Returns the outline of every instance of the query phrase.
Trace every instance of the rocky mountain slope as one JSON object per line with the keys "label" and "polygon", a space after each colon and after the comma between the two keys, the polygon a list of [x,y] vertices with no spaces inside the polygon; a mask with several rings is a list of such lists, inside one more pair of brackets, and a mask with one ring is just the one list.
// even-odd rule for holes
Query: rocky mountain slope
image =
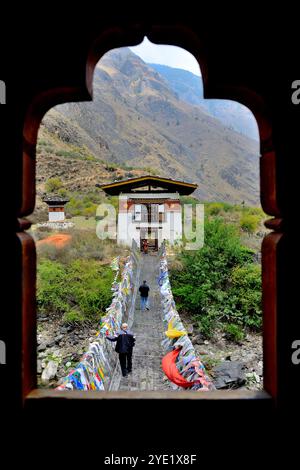
{"label": "rocky mountain slope", "polygon": [[212,116],[218,119],[227,127],[258,141],[258,129],[256,121],[254,117],[246,107],[234,101],[225,100],[203,99],[203,84],[201,78],[188,71],[159,64],[148,64],[159,73],[167,81],[169,85],[177,94],[180,99],[193,105],[199,105]]}
{"label": "rocky mountain slope", "polygon": [[[84,149],[85,153],[90,155],[103,166],[106,161],[120,167],[125,166],[142,169],[142,173],[152,172],[163,176],[197,182],[199,186],[196,196],[204,200],[222,200],[239,203],[258,204],[258,143],[225,126],[221,121],[214,118],[202,107],[197,104],[193,105],[182,99],[165,78],[125,47],[110,52],[103,57],[97,66],[94,78],[94,100],[89,103],[71,103],[58,106],[47,114],[43,121],[42,130],[72,149]],[[93,176],[101,170],[96,167],[90,170]],[[86,159],[81,159],[80,164],[85,165],[87,171]],[[40,166],[47,172],[40,156]],[[77,168],[76,174],[79,179],[81,173]],[[108,178],[115,179],[114,175],[108,174]]]}

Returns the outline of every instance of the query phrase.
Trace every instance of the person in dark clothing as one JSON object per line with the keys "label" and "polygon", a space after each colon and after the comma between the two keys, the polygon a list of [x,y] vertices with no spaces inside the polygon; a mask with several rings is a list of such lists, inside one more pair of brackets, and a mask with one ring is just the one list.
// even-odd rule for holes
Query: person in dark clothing
{"label": "person in dark clothing", "polygon": [[119,355],[119,359],[123,377],[126,377],[132,370],[132,353],[135,342],[135,339],[132,333],[128,329],[127,323],[123,323],[120,330],[117,335],[113,336],[106,336],[107,339],[111,341],[116,341],[116,346],[115,350]]}
{"label": "person in dark clothing", "polygon": [[143,249],[143,251],[146,255],[148,252],[148,242],[145,238],[145,241],[144,239],[142,245]]}
{"label": "person in dark clothing", "polygon": [[150,287],[148,286],[146,280],[144,280],[142,285],[139,288],[141,299],[140,306],[141,304],[141,310],[145,310],[145,307],[148,311],[149,309],[149,304],[148,299]]}

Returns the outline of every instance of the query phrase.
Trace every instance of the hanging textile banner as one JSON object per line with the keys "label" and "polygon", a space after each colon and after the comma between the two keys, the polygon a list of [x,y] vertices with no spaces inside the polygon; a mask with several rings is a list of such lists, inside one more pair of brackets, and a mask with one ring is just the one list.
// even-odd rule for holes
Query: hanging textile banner
{"label": "hanging textile banner", "polygon": [[[112,343],[105,340],[105,335],[113,335],[117,333],[120,328],[124,316],[127,312],[133,289],[133,285],[134,271],[136,270],[137,260],[133,253],[125,259],[123,268],[121,270],[121,257],[113,258],[110,268],[116,272],[111,288],[113,293],[111,304],[106,310],[106,314],[101,319],[100,328],[96,335],[95,341],[90,344],[89,349],[83,356],[75,368],[70,371],[61,384],[56,387],[56,390],[106,390],[110,382],[117,359]],[[117,280],[120,276],[120,281]]]}
{"label": "hanging textile banner", "polygon": [[195,382],[188,381],[180,374],[176,365],[176,360],[180,352],[180,349],[174,349],[165,355],[162,360],[162,368],[165,374],[170,381],[181,387],[185,388],[189,388],[194,385]]}
{"label": "hanging textile banner", "polygon": [[175,385],[177,389],[184,388],[192,390],[206,391],[216,389],[206,372],[203,364],[197,356],[192,343],[188,336],[180,317],[177,311],[171,288],[169,277],[166,250],[163,243],[160,249],[160,271],[158,279],[158,285],[160,290],[163,313],[163,318],[167,328],[165,333],[166,337],[162,342],[163,347],[167,353],[162,360],[162,367],[169,380]]}
{"label": "hanging textile banner", "polygon": [[178,338],[178,337],[186,335],[186,331],[181,331],[174,328],[174,319],[168,323],[168,329],[165,333],[167,337],[172,339],[173,338]]}

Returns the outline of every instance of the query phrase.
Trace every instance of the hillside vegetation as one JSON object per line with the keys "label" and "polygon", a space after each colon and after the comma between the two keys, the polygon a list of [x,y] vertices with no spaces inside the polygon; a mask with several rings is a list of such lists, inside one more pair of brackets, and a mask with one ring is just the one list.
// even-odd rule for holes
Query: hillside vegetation
{"label": "hillside vegetation", "polygon": [[52,242],[54,231],[42,229],[34,229],[33,235],[37,243],[38,264],[37,269],[37,300],[38,314],[42,316],[59,318],[65,324],[75,323],[90,322],[96,325],[111,301],[111,286],[114,274],[110,267],[111,259],[117,255],[125,256],[127,251],[116,246],[114,241],[101,241],[97,237],[94,229],[74,228],[68,232],[64,232],[64,236],[68,235],[70,241],[63,247]]}
{"label": "hillside vegetation", "polygon": [[66,206],[67,217],[79,216],[94,217],[96,213],[96,206],[103,201],[116,205],[116,198],[107,198],[103,192],[94,185],[137,176],[145,174],[150,169],[133,168],[123,164],[118,166],[99,159],[84,145],[80,146],[71,143],[72,139],[69,128],[62,124],[60,131],[56,133],[54,129],[49,130],[42,123],[39,133],[37,148],[37,176],[36,181],[37,191],[35,212],[30,217],[33,223],[46,221],[48,209],[42,199],[44,195],[56,194],[67,197],[71,200]]}
{"label": "hillside vegetation", "polygon": [[260,255],[260,245],[263,232],[262,224],[264,215],[260,209],[247,208],[225,204],[208,204],[206,208],[205,229],[205,242],[202,249],[195,251],[187,251],[183,249],[179,249],[176,254],[176,259],[171,266],[171,283],[178,310],[194,321],[204,336],[209,337],[213,336],[214,332],[221,329],[229,339],[240,341],[244,338],[247,331],[260,332],[262,327],[261,304],[261,268],[259,263]]}

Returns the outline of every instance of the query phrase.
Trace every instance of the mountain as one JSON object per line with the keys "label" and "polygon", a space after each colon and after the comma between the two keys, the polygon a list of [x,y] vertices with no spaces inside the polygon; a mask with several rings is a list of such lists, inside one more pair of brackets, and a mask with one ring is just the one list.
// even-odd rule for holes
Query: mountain
{"label": "mountain", "polygon": [[94,186],[100,183],[108,183],[113,180],[120,180],[144,175],[146,171],[138,168],[134,169],[112,165],[96,157],[85,143],[93,147],[93,142],[81,129],[55,110],[51,110],[44,119],[40,126],[36,151],[37,156],[36,183],[36,199],[34,212],[30,217],[31,223],[44,222],[48,219],[48,208],[42,199],[49,192],[47,185],[53,179],[60,185],[53,191],[64,196],[68,196],[73,202],[73,212],[70,208],[70,203],[66,207],[67,215],[87,215],[86,208],[91,207],[95,213],[94,204],[98,205],[102,201],[107,202],[105,194]]}
{"label": "mountain", "polygon": [[192,104],[181,98],[166,79],[127,48],[112,50],[102,58],[95,69],[93,102],[83,103],[70,103],[58,106],[49,112],[43,120],[42,128],[62,141],[76,148],[85,148],[98,160],[116,165],[142,169],[146,173],[151,172],[163,176],[197,182],[199,187],[195,195],[204,200],[219,200],[240,203],[258,204],[258,151],[258,142],[230,129],[219,120],[210,115],[201,105]]}
{"label": "mountain", "polygon": [[188,71],[159,64],[155,64],[149,63],[148,65],[158,72],[166,81],[172,90],[176,92],[179,98],[193,105],[199,105],[211,115],[217,118],[226,126],[255,140],[259,139],[256,120],[248,108],[236,102],[227,100],[203,99],[203,85],[202,78]]}

